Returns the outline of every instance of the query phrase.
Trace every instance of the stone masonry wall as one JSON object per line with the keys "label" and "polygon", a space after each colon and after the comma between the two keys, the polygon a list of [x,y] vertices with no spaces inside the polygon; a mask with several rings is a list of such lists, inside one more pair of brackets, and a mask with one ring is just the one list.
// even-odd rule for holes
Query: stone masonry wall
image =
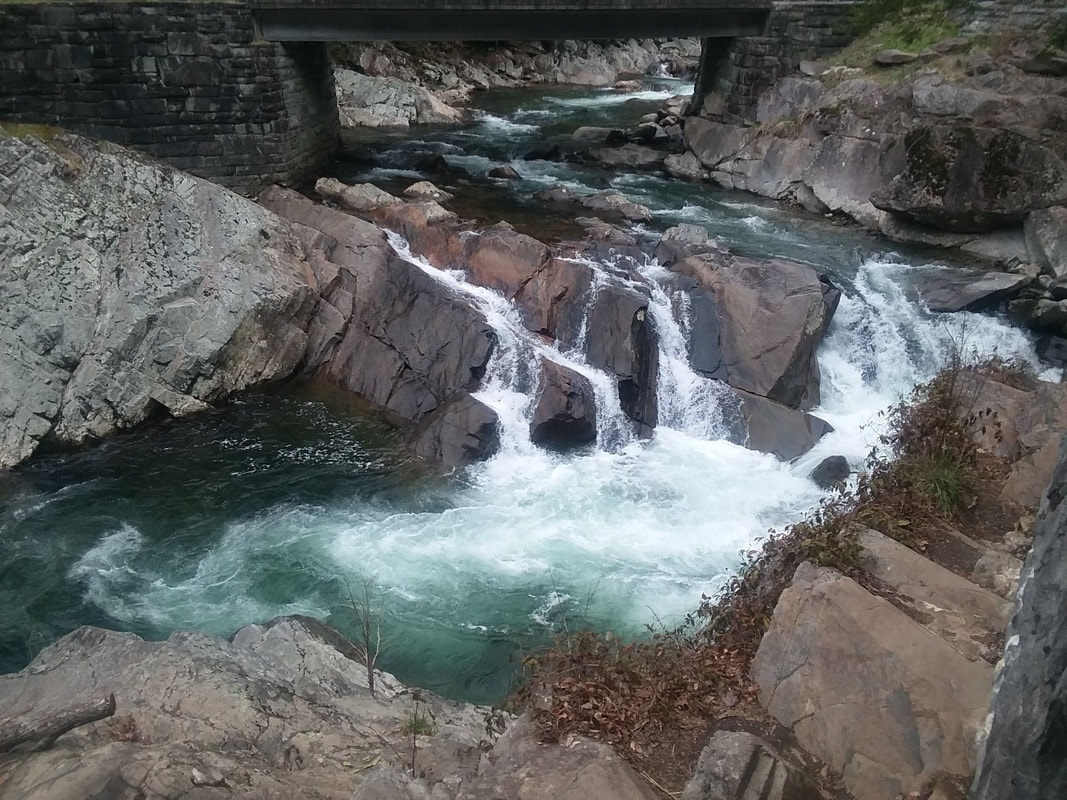
{"label": "stone masonry wall", "polygon": [[327,163],[338,143],[339,127],[331,67],[323,44],[278,44],[257,40],[252,16],[245,3],[151,3],[98,2],[70,4],[0,4],[0,120],[55,125],[148,152],[181,169],[249,194],[273,183],[296,183],[311,177]]}
{"label": "stone masonry wall", "polygon": [[758,97],[780,77],[794,71],[801,61],[820,59],[847,45],[851,41],[853,0],[824,0],[820,2],[776,2],[768,18],[765,35],[760,37],[742,37],[730,40],[705,40],[704,47],[712,49],[701,62],[714,70],[714,76],[707,88],[711,90],[705,111],[713,115],[742,120],[751,118],[754,113]]}

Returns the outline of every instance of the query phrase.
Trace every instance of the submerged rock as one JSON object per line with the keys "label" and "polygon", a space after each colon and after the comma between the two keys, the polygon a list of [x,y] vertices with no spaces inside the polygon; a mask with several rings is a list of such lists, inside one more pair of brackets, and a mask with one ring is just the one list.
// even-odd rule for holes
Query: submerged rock
{"label": "submerged rock", "polygon": [[829,456],[821,461],[810,474],[811,480],[820,488],[828,490],[845,482],[852,472],[851,466],[846,458],[842,456]]}

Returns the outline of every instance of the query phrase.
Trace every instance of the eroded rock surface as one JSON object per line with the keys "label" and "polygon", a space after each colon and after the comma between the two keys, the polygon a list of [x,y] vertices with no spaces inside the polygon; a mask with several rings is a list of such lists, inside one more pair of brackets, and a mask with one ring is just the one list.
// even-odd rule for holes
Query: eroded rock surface
{"label": "eroded rock surface", "polygon": [[1035,526],[1033,548],[1023,569],[1016,611],[1008,628],[1003,667],[998,671],[987,736],[971,793],[974,800],[993,800],[1010,797],[1014,800],[1032,800],[1067,796],[1067,743],[1062,732],[1067,728],[1067,617],[1064,613],[1064,599],[1067,595],[1067,502],[1067,457],[1062,457],[1056,467]]}
{"label": "eroded rock surface", "polygon": [[[132,634],[83,627],[43,650],[24,672],[0,677],[0,718],[115,693],[117,705],[115,717],[66,733],[48,752],[8,757],[0,793],[4,800],[78,800],[97,797],[184,798],[349,798],[373,763],[390,762],[411,743],[402,726],[412,713],[413,701],[406,689],[385,672],[377,676],[377,697],[368,692],[365,666],[345,656],[353,647],[328,626],[311,619],[285,617],[266,625],[243,628],[230,642],[194,633],[176,633],[164,642],[147,642]],[[478,743],[487,738],[484,709],[447,702],[423,693],[424,701],[437,722],[438,734],[423,739],[420,763],[431,784],[453,775],[473,776],[481,753]]]}
{"label": "eroded rock surface", "polygon": [[84,442],[166,413],[178,417],[203,410],[245,387],[291,375],[303,357],[316,301],[300,243],[287,225],[265,209],[207,181],[141,160],[119,149],[100,149],[83,138],[61,136],[47,144],[35,139],[16,139],[0,133],[0,383],[0,468],[29,457],[42,441]]}
{"label": "eroded rock surface", "polygon": [[969,777],[976,763],[975,738],[989,704],[993,667],[984,661],[969,658],[885,600],[875,596],[841,573],[804,564],[799,567],[792,584],[782,595],[753,663],[753,677],[760,689],[760,704],[795,734],[800,744],[840,773],[852,795],[870,800],[890,800],[917,790],[940,773]]}

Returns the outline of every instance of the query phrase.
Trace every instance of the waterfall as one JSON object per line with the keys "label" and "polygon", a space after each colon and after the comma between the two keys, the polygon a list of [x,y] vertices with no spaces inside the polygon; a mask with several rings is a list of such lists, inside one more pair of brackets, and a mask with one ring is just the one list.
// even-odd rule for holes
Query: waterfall
{"label": "waterfall", "polygon": [[[435,280],[467,298],[484,316],[497,337],[497,344],[488,364],[481,388],[472,395],[495,411],[499,419],[502,451],[507,454],[531,454],[536,448],[530,440],[530,425],[537,399],[539,357],[552,361],[585,377],[593,388],[596,411],[598,447],[607,450],[618,449],[633,440],[632,424],[621,411],[616,379],[604,372],[589,365],[580,347],[564,352],[546,343],[525,328],[519,310],[500,292],[468,282],[462,270],[441,270],[411,252],[410,245],[399,234],[389,233],[388,240],[397,255],[420,269]],[[582,331],[587,328],[587,312]]]}

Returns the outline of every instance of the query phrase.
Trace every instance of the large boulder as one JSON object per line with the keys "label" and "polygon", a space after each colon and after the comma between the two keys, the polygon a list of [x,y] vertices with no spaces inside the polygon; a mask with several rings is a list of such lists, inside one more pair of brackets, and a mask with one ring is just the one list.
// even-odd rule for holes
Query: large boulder
{"label": "large boulder", "polygon": [[712,238],[705,227],[688,223],[684,223],[667,229],[661,237],[654,254],[657,260],[662,266],[669,267],[678,262],[692,256],[710,253],[725,253],[725,248]]}
{"label": "large boulder", "polygon": [[903,171],[885,187],[873,193],[870,199],[876,207],[938,229],[965,232],[982,232],[990,228],[1021,223],[1032,210],[1064,204],[1067,200],[1067,166],[1061,156],[1044,145],[1013,130],[961,125],[954,126],[933,124],[914,127],[903,138],[906,159]]}
{"label": "large boulder", "polygon": [[1027,247],[1031,260],[1043,269],[1056,277],[1067,277],[1067,207],[1060,206],[1052,208],[1036,210],[1028,215],[1024,227]]}
{"label": "large boulder", "polygon": [[997,675],[988,728],[971,793],[973,800],[1038,800],[1067,796],[1067,761],[1063,731],[1067,728],[1067,613],[1067,510],[1067,458],[1062,456],[1049,484],[1034,530],[1034,543],[1022,573],[1016,611],[1007,629],[1003,665]]}
{"label": "large boulder", "polygon": [[334,79],[341,122],[344,127],[405,127],[418,124],[454,124],[464,120],[467,116],[462,110],[447,105],[426,89],[395,78],[370,76],[346,69],[336,69]]}
{"label": "large boulder", "polygon": [[758,261],[721,254],[707,254],[684,259],[673,266],[676,271],[695,280],[713,299],[718,319],[718,339],[693,340],[694,363],[710,377],[723,377],[732,386],[795,408],[811,408],[819,403],[819,372],[815,353],[836,308],[839,293],[808,266],[780,260]]}
{"label": "large boulder", "polygon": [[380,208],[402,202],[394,196],[372,184],[366,183],[353,185],[349,185],[332,178],[320,178],[315,185],[316,193],[325,199],[337,204],[341,208],[359,213],[371,212]]}
{"label": "large boulder", "polygon": [[637,290],[609,283],[599,287],[591,301],[587,312],[585,345],[588,363],[617,376],[621,409],[637,423],[640,432],[648,436],[657,423],[657,387],[659,358],[658,333],[648,309],[648,298]]}
{"label": "large boulder", "polygon": [[[368,690],[366,667],[355,659],[357,649],[335,630],[314,619],[283,616],[268,624],[244,627],[229,641],[195,633],[176,633],[162,642],[147,642],[132,634],[82,627],[43,650],[23,672],[0,677],[0,718],[28,717],[114,694],[117,711],[112,719],[83,726],[62,736],[49,751],[6,757],[2,793],[5,800],[88,800],[92,798],[266,798],[271,797],[348,798],[364,777],[362,770],[380,761],[401,768],[408,759],[393,754],[411,751],[411,738],[402,728],[412,713],[412,701],[405,688],[387,673],[377,673],[375,695]],[[420,741],[417,765],[431,783],[472,779],[477,763],[478,742],[486,737],[483,709],[451,703],[424,693],[422,701],[437,721],[437,733]]]}
{"label": "large boulder", "polygon": [[597,433],[596,414],[596,402],[593,388],[589,380],[575,371],[553,361],[542,359],[540,383],[531,428],[531,440],[536,444],[553,449],[564,450],[596,441]]}
{"label": "large boulder", "polygon": [[412,440],[415,453],[431,461],[440,463],[446,466],[463,466],[489,458],[500,449],[499,420],[496,412],[472,396],[466,393],[453,395],[438,407],[424,416],[413,433]]}
{"label": "large boulder", "polygon": [[574,344],[579,335],[585,313],[585,305],[589,291],[595,281],[591,266],[569,259],[549,258],[542,268],[533,273],[521,286],[514,298],[517,305],[522,309],[527,328],[570,345]]}
{"label": "large boulder", "polygon": [[791,461],[807,452],[825,435],[833,431],[833,427],[823,420],[808,413],[791,408],[759,396],[735,389],[739,402],[741,422],[740,441],[748,448],[773,455],[784,461]]}
{"label": "large boulder", "polygon": [[1000,272],[983,272],[975,270],[942,268],[923,272],[916,277],[915,281],[919,294],[931,311],[938,312],[976,311],[993,309],[1014,297],[1031,280],[1025,275]]}
{"label": "large boulder", "polygon": [[851,579],[831,570],[804,563],[798,568],[791,586],[783,592],[751,667],[762,705],[795,735],[802,746],[841,774],[850,793],[865,800],[891,800],[920,790],[939,775],[969,776],[975,767],[975,738],[989,705],[993,667],[982,660],[972,660],[882,598],[874,596]]}
{"label": "large boulder", "polygon": [[288,224],[262,207],[223,188],[109,146],[105,151],[84,138],[60,135],[46,143],[34,138],[19,139],[0,133],[0,387],[0,468],[29,458],[44,440],[72,443],[95,439],[162,415],[184,416],[210,408],[237,391],[291,374],[303,358],[316,299],[300,247]]}
{"label": "large boulder", "polygon": [[469,299],[420,267],[394,254],[377,226],[313,203],[290,190],[272,188],[261,196],[261,203],[320,236],[311,236],[310,261],[321,295],[312,330],[317,347],[309,352],[304,368],[311,374],[356,393],[409,422],[415,422],[454,396],[475,390],[483,376],[495,343],[495,334],[482,313],[473,307]]}

